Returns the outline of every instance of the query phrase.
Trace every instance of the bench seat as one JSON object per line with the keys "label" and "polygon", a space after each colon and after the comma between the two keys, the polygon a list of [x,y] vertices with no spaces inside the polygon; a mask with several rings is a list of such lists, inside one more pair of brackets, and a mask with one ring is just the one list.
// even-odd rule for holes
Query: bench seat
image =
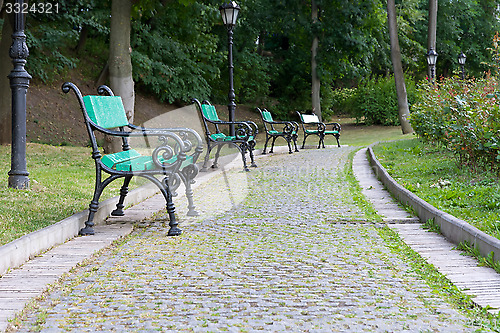
{"label": "bench seat", "polygon": [[[156,166],[151,156],[144,156],[132,149],[130,150],[106,155],[101,159],[104,165],[105,165],[109,168],[120,171],[139,171],[152,170],[156,168]],[[181,164],[180,169],[182,169],[189,165],[194,163],[193,156],[187,156]],[[159,159],[160,163],[164,163],[170,165],[174,164],[177,160],[177,155],[168,160],[166,160],[160,156]]]}

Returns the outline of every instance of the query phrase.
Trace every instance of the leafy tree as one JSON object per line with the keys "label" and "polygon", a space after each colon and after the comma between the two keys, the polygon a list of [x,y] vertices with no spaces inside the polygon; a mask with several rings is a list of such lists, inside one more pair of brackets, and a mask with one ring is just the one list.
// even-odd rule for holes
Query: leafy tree
{"label": "leafy tree", "polygon": [[388,21],[391,45],[391,56],[393,64],[396,89],[397,93],[399,122],[400,122],[403,134],[411,133],[413,130],[408,120],[409,112],[405,82],[401,59],[401,54],[399,44],[396,13],[396,9],[394,0],[388,0],[387,5]]}
{"label": "leafy tree", "polygon": [[[462,50],[467,56],[467,62],[466,66],[469,73],[476,76],[481,76],[484,71],[488,70],[486,63],[489,63],[490,56],[487,49],[491,47],[491,42],[495,32],[500,30],[500,23],[497,18],[500,1],[496,0],[440,0],[437,16],[436,50],[439,54],[436,71],[439,76],[450,76],[453,70],[459,70],[458,60],[457,58]],[[426,45],[428,33],[426,25],[418,24],[415,32],[416,40],[422,45]],[[427,1],[421,1],[420,8],[425,11],[429,10]],[[419,57],[423,69],[426,64],[423,54],[415,55]]]}
{"label": "leafy tree", "polygon": [[[318,35],[313,33],[313,38],[311,50],[311,60],[312,94],[312,112],[318,116],[320,120],[322,119],[321,108],[320,92],[321,82],[317,72],[317,63],[316,59],[318,50],[319,39]],[[318,23],[319,15],[319,9],[317,5],[315,0],[311,0],[312,22],[313,26]]]}
{"label": "leafy tree", "polygon": [[217,50],[217,37],[212,31],[218,12],[216,7],[193,1],[169,2],[166,2],[158,2],[147,15],[143,14],[133,22],[132,45],[132,58],[134,69],[134,77],[140,88],[155,94],[162,100],[170,103],[179,102],[188,102],[192,97],[199,96],[209,97],[212,91],[210,83],[220,77],[219,65],[223,60],[223,56]]}
{"label": "leafy tree", "polygon": [[30,51],[30,55],[26,68],[36,81],[50,82],[64,74],[68,69],[75,68],[79,61],[77,55],[72,52],[78,44],[83,30],[86,26],[90,34],[107,35],[109,31],[110,1],[84,0],[75,2],[70,0],[47,0],[58,5],[59,11],[50,13],[29,13],[26,22],[27,45]]}

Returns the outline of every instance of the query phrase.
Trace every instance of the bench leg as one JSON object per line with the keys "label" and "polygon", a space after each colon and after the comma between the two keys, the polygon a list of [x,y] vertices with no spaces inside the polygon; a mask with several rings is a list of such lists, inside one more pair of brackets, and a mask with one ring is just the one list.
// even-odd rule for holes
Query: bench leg
{"label": "bench leg", "polygon": [[80,230],[78,235],[85,236],[90,235],[94,235],[94,230],[93,228],[94,224],[93,219],[94,221],[94,216],[98,209],[99,205],[99,199],[105,187],[114,180],[120,177],[115,175],[109,177],[102,182],[101,181],[101,170],[98,165],[96,172],[96,180],[94,194],[93,198],[89,206],[89,213],[87,221],[85,223],[85,227]]}
{"label": "bench leg", "polygon": [[285,136],[287,137],[283,137],[286,139],[289,150],[289,154],[292,154],[293,152],[291,146],[291,140],[292,140],[290,136]]}
{"label": "bench leg", "polygon": [[269,135],[268,137],[266,133],[266,139],[264,147],[262,154],[264,155],[266,154],[266,150],[267,148],[268,142],[271,138]]}
{"label": "bench leg", "polygon": [[99,167],[97,168],[96,175],[95,188],[94,192],[94,196],[91,201],[89,207],[89,217],[85,223],[85,227],[81,229],[78,233],[81,237],[82,236],[94,235],[94,216],[97,211],[99,207],[99,199],[106,186],[114,180],[121,177],[115,175],[107,178],[101,183],[101,171]]}
{"label": "bench leg", "polygon": [[319,140],[318,149],[322,148],[320,147],[325,148],[324,143],[324,135],[319,134],[321,135],[319,135]]}
{"label": "bench leg", "polygon": [[241,143],[238,145],[239,144],[234,144],[240,151],[242,157],[243,165],[243,170],[248,172],[249,171],[250,171],[247,165],[246,156],[246,152],[248,148],[249,151],[249,148],[247,144],[245,143]]}
{"label": "bench leg", "polygon": [[125,198],[128,193],[128,187],[132,178],[132,176],[128,177],[125,177],[125,179],[123,185],[120,190],[120,196],[119,201],[116,206],[116,209],[111,212],[112,217],[113,216],[123,216],[125,215],[123,211]]}
{"label": "bench leg", "polygon": [[185,186],[185,191],[186,197],[188,201],[188,209],[187,216],[198,216],[199,214],[195,209],[193,197],[193,191],[191,185],[195,182],[194,179],[198,173],[198,167],[194,164],[186,167],[181,171],[180,175]]}
{"label": "bench leg", "polygon": [[274,145],[277,138],[277,136],[274,136],[272,141],[271,150],[270,148],[270,153],[273,153]]}
{"label": "bench leg", "polygon": [[249,166],[256,168],[257,166],[254,160],[254,154],[253,152],[255,148],[255,144],[256,144],[253,140],[248,146],[249,153],[251,161],[251,165]]}
{"label": "bench leg", "polygon": [[186,215],[189,216],[198,216],[199,214],[195,209],[194,201],[193,196],[193,190],[192,190],[190,182],[188,181],[186,185],[186,195],[188,202],[188,211]]}
{"label": "bench leg", "polygon": [[204,159],[204,163],[201,170],[199,171],[203,172],[206,172],[208,168],[208,164],[210,153],[213,147],[212,147],[209,145],[208,144],[207,151],[207,152]]}
{"label": "bench leg", "polygon": [[339,142],[339,136],[336,136],[336,139],[339,149],[341,146]]}
{"label": "bench leg", "polygon": [[292,139],[294,144],[295,150],[295,152],[299,152],[298,148],[297,147],[297,140],[298,136],[297,135],[293,135]]}
{"label": "bench leg", "polygon": [[[169,216],[169,224],[170,228],[168,232],[168,236],[177,236],[181,234],[182,230],[178,227],[178,223],[175,216],[175,207],[173,203],[172,196],[169,188],[168,181],[168,177],[165,177],[161,182],[161,186],[159,186],[160,190],[164,197],[166,201],[166,209]],[[155,183],[159,182],[155,177]]]}
{"label": "bench leg", "polygon": [[305,148],[305,144],[307,136],[305,133],[304,136],[303,143],[301,149],[304,149]]}
{"label": "bench leg", "polygon": [[216,169],[217,167],[218,169],[218,161],[221,149],[222,149],[223,144],[219,144],[217,147],[216,153],[215,155],[214,162],[212,166],[212,168]]}
{"label": "bench leg", "polygon": [[94,194],[94,198],[89,206],[89,213],[87,221],[85,223],[85,227],[81,229],[80,228],[79,234],[80,236],[84,236],[93,235],[95,234],[93,227],[94,225],[94,221],[93,223],[94,216],[98,209],[99,203],[98,199],[98,195],[96,200],[96,194]]}

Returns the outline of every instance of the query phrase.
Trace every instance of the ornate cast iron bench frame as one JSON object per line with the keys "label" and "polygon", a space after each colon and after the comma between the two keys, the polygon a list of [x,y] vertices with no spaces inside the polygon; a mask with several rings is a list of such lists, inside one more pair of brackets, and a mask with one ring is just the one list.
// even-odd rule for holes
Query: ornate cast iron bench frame
{"label": "ornate cast iron bench frame", "polygon": [[[110,88],[106,86],[99,86],[98,91],[99,96],[83,96],[77,86],[72,83],[67,82],[62,85],[63,92],[68,93],[72,90],[78,99],[92,147],[92,157],[95,162],[96,174],[94,195],[89,207],[88,219],[85,223],[85,227],[80,230],[80,235],[94,235],[94,217],[99,205],[99,199],[106,186],[116,179],[125,178],[120,191],[120,197],[115,209],[110,214],[114,216],[123,216],[124,201],[128,191],[128,187],[133,176],[137,176],[147,179],[157,186],[164,197],[166,202],[166,210],[170,218],[168,236],[181,235],[175,215],[175,208],[172,198],[181,181],[185,184],[189,210],[188,215],[197,215],[193,202],[193,193],[191,186],[198,171],[196,162],[203,149],[201,137],[194,130],[185,128],[153,129],[140,127],[129,123],[120,97],[114,95]],[[95,131],[122,139],[122,151],[102,156],[97,143]],[[134,137],[157,137],[160,145],[154,149],[151,156],[145,156],[130,147],[128,139]],[[103,180],[103,172],[110,176]]]}
{"label": "ornate cast iron bench frame", "polygon": [[[340,147],[339,138],[340,137],[341,125],[335,122],[329,123],[324,123],[320,121],[317,115],[303,114],[297,111],[302,127],[304,135],[302,149],[304,149],[305,143],[308,136],[313,135],[317,135],[319,138],[318,150],[320,147],[325,148],[324,139],[326,135],[331,135],[335,137],[337,142],[338,147]],[[332,126],[332,130],[327,130],[327,126]]]}
{"label": "ornate cast iron bench frame", "polygon": [[[215,107],[209,102],[205,100],[200,103],[196,98],[191,100],[195,103],[203,121],[205,131],[205,135],[208,148],[205,157],[203,166],[200,171],[206,171],[208,167],[209,157],[213,148],[217,147],[214,162],[211,168],[217,168],[220,151],[223,145],[227,144],[235,146],[240,152],[242,157],[244,170],[249,171],[246,159],[246,153],[249,153],[251,161],[251,167],[257,167],[254,160],[255,139],[258,132],[257,125],[251,121],[223,121],[219,119]],[[235,125],[235,136],[230,136],[223,133],[218,126],[222,125],[231,125]],[[210,132],[210,127],[215,129],[214,133]]]}
{"label": "ornate cast iron bench frame", "polygon": [[[299,127],[297,123],[292,121],[274,121],[271,113],[266,109],[261,110],[260,108],[255,108],[260,112],[264,125],[266,137],[265,145],[262,154],[266,154],[266,152],[268,141],[272,139],[271,149],[270,149],[269,153],[273,153],[274,144],[277,138],[282,137],[287,141],[290,155],[293,153],[291,145],[292,141],[295,148],[295,152],[298,152],[297,144],[298,132]],[[280,131],[275,128],[275,126],[279,126]]]}

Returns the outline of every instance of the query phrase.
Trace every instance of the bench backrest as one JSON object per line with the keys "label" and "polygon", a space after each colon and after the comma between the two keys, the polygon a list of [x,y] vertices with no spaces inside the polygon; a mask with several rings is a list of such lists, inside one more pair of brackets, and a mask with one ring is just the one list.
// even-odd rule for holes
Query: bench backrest
{"label": "bench backrest", "polygon": [[88,95],[83,97],[85,108],[90,119],[97,125],[107,129],[126,126],[129,124],[121,97],[117,96],[96,96]]}
{"label": "bench backrest", "polygon": [[302,122],[305,123],[319,123],[320,121],[317,115],[301,114]]}
{"label": "bench backrest", "polygon": [[266,110],[265,110],[263,111],[262,112],[262,116],[264,120],[269,122],[273,122],[273,118],[270,112]]}
{"label": "bench backrest", "polygon": [[215,108],[215,106],[208,104],[202,104],[201,106],[202,112],[205,118],[210,121],[220,121],[219,116],[218,118],[217,112]]}

